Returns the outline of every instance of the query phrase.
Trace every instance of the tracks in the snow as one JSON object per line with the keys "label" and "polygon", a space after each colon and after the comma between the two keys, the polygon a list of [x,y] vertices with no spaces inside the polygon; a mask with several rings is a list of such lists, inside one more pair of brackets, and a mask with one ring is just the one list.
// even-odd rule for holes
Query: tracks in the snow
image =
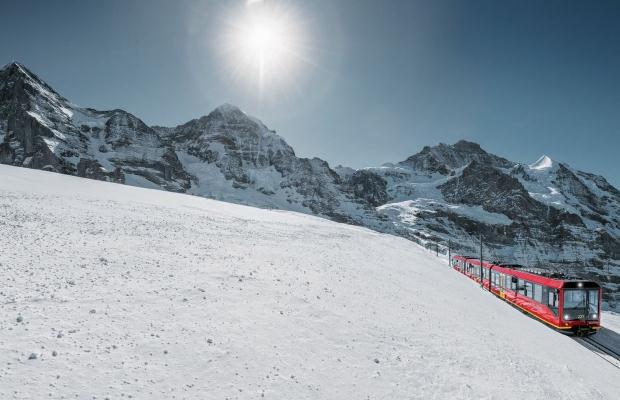
{"label": "tracks in the snow", "polygon": [[583,337],[574,339],[579,342],[584,346],[620,370],[620,351],[615,350],[591,337]]}

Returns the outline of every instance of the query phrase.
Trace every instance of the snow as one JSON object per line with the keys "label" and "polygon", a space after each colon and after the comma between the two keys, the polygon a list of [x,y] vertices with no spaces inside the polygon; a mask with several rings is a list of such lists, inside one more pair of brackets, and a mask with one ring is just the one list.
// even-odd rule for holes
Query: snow
{"label": "snow", "polygon": [[545,155],[543,155],[534,163],[530,165],[530,169],[539,170],[543,170],[552,168],[553,164],[553,163],[552,159]]}
{"label": "snow", "polygon": [[139,188],[14,167],[0,166],[0,226],[3,274],[0,295],[0,399],[81,398],[228,399],[362,399],[524,399],[615,399],[620,391],[619,370],[574,341],[517,312],[448,267],[446,262],[404,239],[293,212],[264,210],[191,196]]}
{"label": "snow", "polygon": [[161,187],[145,178],[142,176],[134,174],[125,174],[125,184],[138,187],[150,189],[161,190]]}
{"label": "snow", "polygon": [[56,139],[55,138],[51,138],[43,137],[43,140],[51,151],[54,152],[55,152],[60,142]]}
{"label": "snow", "polygon": [[[208,163],[183,151],[178,151],[177,156],[188,172],[199,180],[192,182],[192,187],[188,190],[189,194],[228,201],[240,204],[259,206],[265,208],[292,209],[299,212],[309,212],[303,206],[287,201],[289,193],[283,190],[279,190],[276,185],[281,176],[273,167],[251,170],[251,176],[257,188],[262,188],[268,191],[273,190],[274,194],[266,194],[250,187],[244,188],[234,188],[231,181],[225,178],[218,166],[214,163]],[[221,144],[215,143],[212,149],[217,149]]]}
{"label": "snow", "polygon": [[394,216],[398,215],[398,220],[407,223],[414,223],[417,219],[416,215],[424,211],[434,214],[438,210],[443,210],[489,224],[504,225],[510,225],[513,221],[503,214],[489,212],[485,210],[480,206],[457,205],[448,203],[434,199],[422,198],[417,198],[414,200],[407,200],[400,202],[388,203],[384,205],[377,207],[378,211],[389,214]]}
{"label": "snow", "polygon": [[88,110],[72,104],[73,110],[71,114],[71,119],[73,123],[76,127],[80,127],[81,125],[85,125],[91,128],[95,127],[104,130],[105,128],[105,124],[110,117],[103,113],[94,113]]}
{"label": "snow", "polygon": [[603,317],[602,317],[605,323],[605,327],[614,331],[620,333],[620,314],[615,312],[603,312]]}

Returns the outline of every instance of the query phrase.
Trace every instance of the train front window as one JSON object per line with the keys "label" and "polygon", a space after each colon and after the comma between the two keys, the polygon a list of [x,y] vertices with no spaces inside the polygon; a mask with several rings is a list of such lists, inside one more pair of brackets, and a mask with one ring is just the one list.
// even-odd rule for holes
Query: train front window
{"label": "train front window", "polygon": [[588,319],[598,319],[598,305],[599,295],[598,290],[588,290]]}
{"label": "train front window", "polygon": [[565,290],[564,295],[564,309],[585,309],[586,305],[586,290]]}
{"label": "train front window", "polygon": [[563,306],[564,320],[593,320],[598,319],[598,290],[574,289],[566,289],[564,292],[564,302]]}

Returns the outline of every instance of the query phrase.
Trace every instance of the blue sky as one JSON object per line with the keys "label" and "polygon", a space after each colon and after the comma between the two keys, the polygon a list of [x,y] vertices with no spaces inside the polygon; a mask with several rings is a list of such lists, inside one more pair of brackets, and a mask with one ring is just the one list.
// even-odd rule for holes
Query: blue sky
{"label": "blue sky", "polygon": [[620,186],[620,169],[617,162],[620,145],[620,2],[463,0],[395,1],[329,0],[269,2],[292,11],[303,35],[303,60],[293,72],[264,86],[262,94],[230,67],[236,63],[221,54],[227,43],[222,33],[243,22],[244,1],[86,0],[56,1],[2,0],[0,65],[15,60],[24,63],[74,103],[100,109],[123,108],[151,124],[173,126],[208,113],[221,103],[231,103],[258,117],[284,137],[301,156],[318,156],[334,164],[361,167],[402,160],[429,144],[454,142],[462,138],[478,142],[487,150],[516,161],[533,162],[543,153],[577,168],[605,175],[615,186]]}

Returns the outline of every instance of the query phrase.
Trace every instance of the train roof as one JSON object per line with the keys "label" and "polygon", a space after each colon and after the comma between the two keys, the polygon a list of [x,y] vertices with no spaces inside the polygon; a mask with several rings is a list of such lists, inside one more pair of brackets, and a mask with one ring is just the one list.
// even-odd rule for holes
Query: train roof
{"label": "train roof", "polygon": [[[585,280],[575,276],[559,271],[542,268],[528,267],[514,263],[503,263],[495,261],[492,262],[483,260],[483,266],[486,268],[491,268],[516,277],[555,288],[560,288],[564,287],[568,288],[595,287],[601,287],[597,282]],[[461,256],[456,256],[455,258],[464,260],[473,265],[480,266],[480,259],[475,257]]]}

